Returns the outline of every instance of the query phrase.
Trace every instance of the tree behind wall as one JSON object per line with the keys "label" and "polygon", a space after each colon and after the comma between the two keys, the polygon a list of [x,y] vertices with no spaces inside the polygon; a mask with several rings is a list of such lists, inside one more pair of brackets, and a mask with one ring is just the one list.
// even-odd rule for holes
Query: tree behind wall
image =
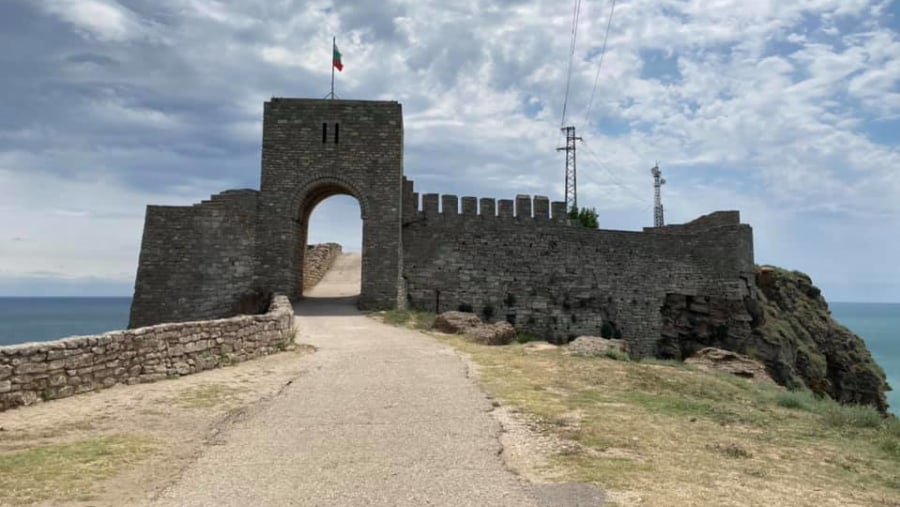
{"label": "tree behind wall", "polygon": [[595,208],[578,208],[573,206],[569,212],[569,219],[579,225],[593,229],[597,229],[599,226],[598,219],[598,215]]}

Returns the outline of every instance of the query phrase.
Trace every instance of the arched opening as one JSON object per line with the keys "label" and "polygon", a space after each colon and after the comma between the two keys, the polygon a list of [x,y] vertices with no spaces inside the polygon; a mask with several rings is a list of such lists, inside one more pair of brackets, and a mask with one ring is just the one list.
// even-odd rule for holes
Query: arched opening
{"label": "arched opening", "polygon": [[[298,220],[299,227],[296,265],[296,294],[305,298],[356,298],[360,295],[363,265],[362,261],[364,220],[363,206],[348,188],[338,183],[323,183],[307,193],[300,206]],[[326,244],[339,244],[341,252],[338,256],[334,254],[335,249]]]}

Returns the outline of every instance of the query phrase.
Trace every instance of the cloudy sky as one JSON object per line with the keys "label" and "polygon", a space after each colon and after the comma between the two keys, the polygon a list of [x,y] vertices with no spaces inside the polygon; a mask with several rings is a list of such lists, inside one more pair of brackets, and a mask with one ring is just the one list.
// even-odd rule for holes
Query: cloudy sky
{"label": "cloudy sky", "polygon": [[[258,188],[262,103],[274,96],[323,97],[329,90],[331,37],[336,34],[346,68],[337,77],[336,93],[342,98],[399,100],[403,105],[406,131],[405,171],[421,191],[510,198],[521,192],[563,198],[563,157],[558,152],[574,8],[571,2],[528,0],[355,0],[0,0],[0,295],[131,295],[146,204],[191,204],[227,188]],[[619,0],[601,66],[601,48],[611,8],[610,0],[582,1],[566,118],[586,140],[579,148],[579,203],[597,208],[603,228],[636,229],[652,223],[652,165],[658,160],[668,182],[664,189],[667,223],[682,222],[717,209],[739,209],[755,231],[757,261],[807,271],[832,301],[900,301],[900,3],[882,0]],[[322,204],[314,214],[312,241],[336,240],[358,250],[360,225],[355,200],[337,197]]]}

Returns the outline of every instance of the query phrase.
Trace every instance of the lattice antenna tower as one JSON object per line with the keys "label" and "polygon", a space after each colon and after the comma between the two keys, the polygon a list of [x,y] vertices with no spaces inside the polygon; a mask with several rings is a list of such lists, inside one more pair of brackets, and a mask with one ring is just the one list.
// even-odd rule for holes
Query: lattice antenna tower
{"label": "lattice antenna tower", "polygon": [[661,186],[665,184],[666,180],[663,178],[657,162],[651,170],[651,173],[654,178],[654,201],[655,205],[654,210],[654,227],[664,227],[664,212],[661,197]]}
{"label": "lattice antenna tower", "polygon": [[565,174],[565,199],[567,210],[571,211],[572,209],[577,208],[577,178],[576,155],[576,141],[581,141],[582,138],[576,136],[576,128],[572,126],[561,127],[561,131],[566,134],[566,147],[557,147],[557,151],[565,151],[566,155]]}

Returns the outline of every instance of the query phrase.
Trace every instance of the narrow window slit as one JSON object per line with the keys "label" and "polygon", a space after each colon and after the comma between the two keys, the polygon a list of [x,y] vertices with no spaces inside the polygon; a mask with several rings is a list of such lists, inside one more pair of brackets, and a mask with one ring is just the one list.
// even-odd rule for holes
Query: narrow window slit
{"label": "narrow window slit", "polygon": [[322,126],[322,142],[323,144],[327,143],[327,123],[323,123]]}
{"label": "narrow window slit", "polygon": [[334,137],[334,143],[337,144],[339,143],[339,126],[341,126],[337,123],[335,123],[334,128],[335,128]]}

